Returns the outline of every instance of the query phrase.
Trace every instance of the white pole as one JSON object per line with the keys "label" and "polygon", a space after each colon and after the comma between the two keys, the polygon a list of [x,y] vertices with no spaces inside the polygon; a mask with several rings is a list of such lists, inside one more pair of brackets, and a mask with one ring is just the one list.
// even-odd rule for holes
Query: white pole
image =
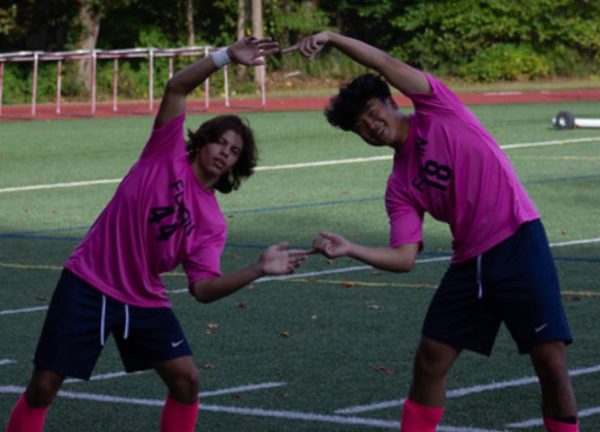
{"label": "white pole", "polygon": [[118,110],[117,100],[118,90],[118,58],[113,59],[113,112],[117,112]]}
{"label": "white pole", "polygon": [[[209,79],[208,77],[205,81],[205,109],[208,110],[209,108],[210,103],[209,96]],[[205,46],[204,51],[205,58],[209,56],[209,50],[207,46]]]}
{"label": "white pole", "polygon": [[228,69],[226,65],[223,69],[224,79],[224,83],[225,101],[225,105],[228,109],[230,107],[229,96],[228,76]]}
{"label": "white pole", "polygon": [[91,112],[95,117],[96,110],[97,88],[96,77],[97,55],[96,50],[92,50],[91,53],[92,66],[91,69],[91,84],[92,86],[91,90],[92,94],[92,101]]}
{"label": "white pole", "polygon": [[260,78],[261,103],[261,106],[264,108],[266,105],[266,87],[265,83],[266,71],[266,65],[261,65],[263,66],[259,66],[261,75]]}
{"label": "white pole", "polygon": [[61,113],[61,99],[62,75],[61,77],[62,71],[62,60],[59,59],[57,63],[57,80],[56,101],[56,113],[59,114]]}
{"label": "white pole", "polygon": [[0,116],[2,113],[2,106],[3,88],[4,68],[4,62],[0,62]]}
{"label": "white pole", "polygon": [[34,69],[33,74],[32,91],[31,114],[34,118],[36,114],[36,107],[37,85],[38,71],[39,57],[39,53],[35,51],[34,56]]}
{"label": "white pole", "polygon": [[153,71],[154,53],[154,49],[150,47],[149,52],[149,111],[152,112],[153,110]]}

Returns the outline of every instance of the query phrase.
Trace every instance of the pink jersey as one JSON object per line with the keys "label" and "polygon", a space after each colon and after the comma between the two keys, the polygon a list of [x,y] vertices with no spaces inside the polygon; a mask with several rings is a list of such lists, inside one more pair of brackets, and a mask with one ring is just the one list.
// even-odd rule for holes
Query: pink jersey
{"label": "pink jersey", "polygon": [[452,247],[453,251],[452,262],[456,263],[478,256],[512,235],[522,223],[539,218],[538,214],[506,156],[489,133],[474,116],[449,89],[429,74],[428,79],[432,88],[431,94],[407,94],[414,104],[415,112],[410,118],[410,126],[405,146],[394,155],[393,169],[388,179],[386,194],[386,207],[391,225],[390,246],[395,247],[402,244],[423,242],[423,216],[426,212],[436,219],[449,224],[453,238]]}
{"label": "pink jersey", "polygon": [[122,181],[111,200],[67,261],[65,267],[108,296],[128,304],[140,307],[171,307],[161,274],[172,270],[182,264],[190,284],[196,280],[220,276],[220,257],[225,244],[227,227],[213,190],[207,190],[200,185],[187,158],[183,133],[185,115],[181,115],[160,128],[155,128],[139,159]]}

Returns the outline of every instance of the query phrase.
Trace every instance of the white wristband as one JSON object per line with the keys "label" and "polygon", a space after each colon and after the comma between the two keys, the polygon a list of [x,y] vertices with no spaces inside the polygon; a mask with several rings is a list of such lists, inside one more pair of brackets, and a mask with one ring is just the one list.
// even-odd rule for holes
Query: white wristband
{"label": "white wristband", "polygon": [[223,49],[216,52],[211,55],[213,61],[215,65],[219,69],[228,64],[231,63],[231,60],[227,53],[227,49]]}

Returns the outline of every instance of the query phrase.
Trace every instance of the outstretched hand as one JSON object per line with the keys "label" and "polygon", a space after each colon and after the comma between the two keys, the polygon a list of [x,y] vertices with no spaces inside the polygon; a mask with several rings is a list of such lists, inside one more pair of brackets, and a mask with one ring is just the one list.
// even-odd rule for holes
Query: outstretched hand
{"label": "outstretched hand", "polygon": [[227,52],[232,61],[247,66],[256,66],[265,64],[262,57],[273,54],[279,51],[278,42],[268,38],[258,39],[254,37],[247,37],[239,40],[229,47]]}
{"label": "outstretched hand", "polygon": [[309,251],[302,249],[287,249],[288,245],[288,242],[284,242],[270,246],[262,253],[257,263],[258,268],[264,275],[279,275],[293,273],[295,269],[299,267],[301,263],[305,260]]}
{"label": "outstretched hand", "polygon": [[349,255],[351,248],[351,242],[339,235],[327,232],[321,232],[314,238],[312,243],[313,251],[320,253],[330,258],[334,258]]}
{"label": "outstretched hand", "polygon": [[299,43],[283,49],[281,51],[282,54],[288,53],[294,51],[298,51],[305,57],[310,60],[314,59],[317,54],[321,51],[329,41],[329,32],[321,32],[314,35],[308,37],[304,37]]}

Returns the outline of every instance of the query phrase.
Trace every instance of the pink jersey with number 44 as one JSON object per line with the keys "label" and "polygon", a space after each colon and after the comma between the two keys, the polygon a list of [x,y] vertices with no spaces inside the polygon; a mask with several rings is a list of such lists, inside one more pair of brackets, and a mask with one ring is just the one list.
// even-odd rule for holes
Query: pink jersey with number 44
{"label": "pink jersey with number 44", "polygon": [[69,258],[65,267],[106,295],[130,305],[141,307],[169,307],[170,303],[160,274],[173,270],[182,263],[190,284],[197,280],[220,276],[220,258],[226,239],[226,222],[219,207],[214,191],[203,188],[197,180],[191,165],[187,160],[183,130],[185,116],[181,115],[159,128],[155,128],[139,159],[122,181],[113,197],[84,238]]}
{"label": "pink jersey with number 44", "polygon": [[413,102],[415,110],[411,116],[408,136],[403,148],[394,155],[393,169],[388,179],[386,194],[386,206],[390,223],[390,247],[411,243],[423,243],[423,218],[425,211],[435,219],[448,223],[452,234],[453,264],[478,256],[512,235],[522,223],[539,218],[538,213],[519,180],[508,159],[490,134],[477,119],[462,103],[455,94],[431,75],[427,75],[432,90],[430,94],[406,94]]}

